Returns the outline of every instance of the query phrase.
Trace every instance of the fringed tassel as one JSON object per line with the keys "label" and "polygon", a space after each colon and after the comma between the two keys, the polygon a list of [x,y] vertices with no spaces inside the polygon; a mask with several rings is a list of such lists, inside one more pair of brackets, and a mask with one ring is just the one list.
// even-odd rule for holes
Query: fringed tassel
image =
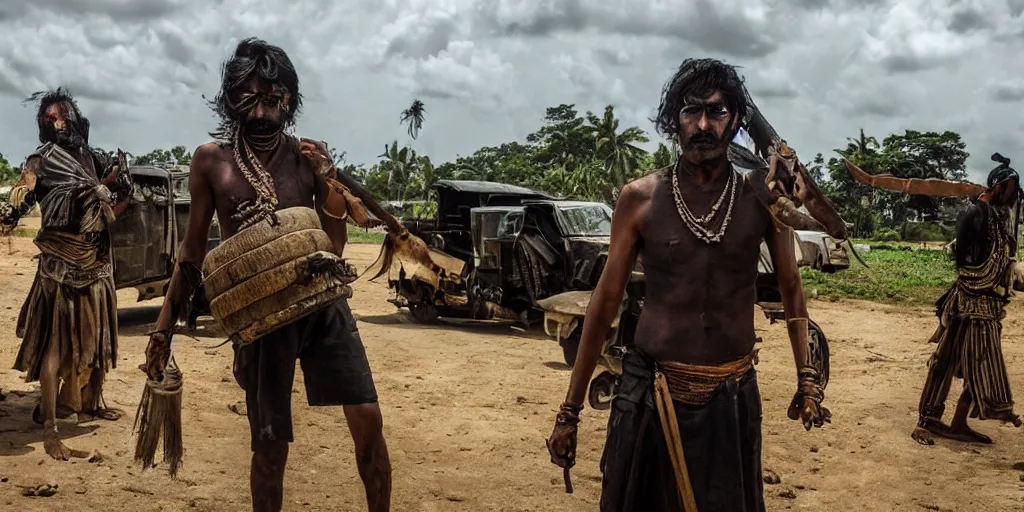
{"label": "fringed tassel", "polygon": [[172,355],[161,382],[147,380],[137,412],[133,431],[137,434],[134,459],[137,463],[141,463],[143,470],[154,467],[156,452],[162,437],[163,445],[163,462],[168,465],[168,470],[171,477],[176,477],[183,457],[182,426],[181,416],[183,379]]}

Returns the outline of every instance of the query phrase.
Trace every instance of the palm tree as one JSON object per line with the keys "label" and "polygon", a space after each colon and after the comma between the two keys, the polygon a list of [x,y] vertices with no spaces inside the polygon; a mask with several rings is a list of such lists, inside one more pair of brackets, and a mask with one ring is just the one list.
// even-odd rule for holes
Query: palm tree
{"label": "palm tree", "polygon": [[401,115],[400,122],[408,124],[408,134],[414,139],[416,139],[424,121],[426,111],[423,102],[416,98],[410,107],[404,110]]}
{"label": "palm tree", "polygon": [[606,170],[614,182],[616,190],[620,190],[634,175],[641,157],[646,151],[635,145],[639,143],[649,142],[649,139],[640,127],[631,127],[620,133],[618,129],[619,121],[615,118],[613,105],[608,105],[605,109],[603,117],[599,118],[591,112],[587,113],[589,129],[594,133],[597,155],[604,163]]}
{"label": "palm tree", "polygon": [[877,154],[880,144],[874,136],[866,137],[862,127],[858,139],[848,138],[849,143],[845,151],[847,157],[859,165],[868,164],[870,159]]}
{"label": "palm tree", "polygon": [[405,146],[399,149],[396,140],[389,146],[385,144],[385,151],[377,157],[382,158],[381,167],[387,171],[388,178],[387,183],[388,199],[391,200],[391,192],[396,186],[399,190],[399,200],[407,184],[411,174],[415,171],[416,163],[416,155],[414,150],[407,146]]}
{"label": "palm tree", "polygon": [[424,155],[416,158],[415,165],[415,175],[408,180],[407,191],[411,194],[417,194],[423,199],[427,199],[429,194],[429,190],[438,179],[437,170],[428,156]]}
{"label": "palm tree", "polygon": [[672,165],[674,158],[673,152],[663,143],[659,143],[658,148],[654,154],[654,168],[663,168]]}

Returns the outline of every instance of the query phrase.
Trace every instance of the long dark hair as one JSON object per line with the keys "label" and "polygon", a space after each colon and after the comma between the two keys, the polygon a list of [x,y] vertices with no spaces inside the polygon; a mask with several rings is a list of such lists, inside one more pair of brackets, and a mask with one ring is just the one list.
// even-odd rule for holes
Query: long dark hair
{"label": "long dark hair", "polygon": [[40,143],[47,143],[44,130],[46,111],[49,107],[55,104],[63,104],[66,108],[67,123],[72,131],[72,137],[81,137],[81,144],[87,144],[90,124],[87,118],[83,116],[73,96],[69,90],[63,87],[58,87],[57,89],[41,91],[37,91],[24,100],[25,103],[36,103],[37,107],[36,117]]}
{"label": "long dark hair", "polygon": [[661,99],[656,117],[650,120],[655,123],[658,132],[671,140],[680,133],[679,119],[680,111],[687,99],[707,97],[717,91],[721,91],[731,114],[730,124],[734,118],[744,119],[747,113],[748,101],[743,81],[734,67],[716,59],[705,58],[697,59],[691,58],[683,61],[675,74],[663,87]]}
{"label": "long dark hair", "polygon": [[208,102],[212,109],[217,113],[221,120],[216,131],[209,134],[221,142],[229,142],[238,128],[240,120],[245,113],[233,100],[233,94],[240,88],[254,78],[266,86],[277,82],[289,91],[290,96],[287,108],[282,113],[282,123],[286,128],[294,124],[295,116],[301,111],[302,97],[299,91],[299,81],[295,68],[284,50],[257,38],[247,38],[238,44],[232,57],[223,64],[221,87],[214,99]]}

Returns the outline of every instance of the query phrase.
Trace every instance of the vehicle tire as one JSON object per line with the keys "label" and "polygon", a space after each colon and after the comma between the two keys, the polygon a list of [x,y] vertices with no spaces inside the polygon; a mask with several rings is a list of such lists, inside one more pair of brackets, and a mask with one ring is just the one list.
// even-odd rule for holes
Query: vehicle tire
{"label": "vehicle tire", "polygon": [[610,408],[612,400],[614,397],[614,389],[616,377],[612,372],[604,371],[591,381],[588,392],[588,403],[591,408],[595,410],[606,410]]}
{"label": "vehicle tire", "polygon": [[563,356],[565,363],[571,368],[574,366],[576,359],[581,337],[582,325],[572,334],[561,341]]}
{"label": "vehicle tire", "polygon": [[440,316],[438,308],[431,304],[422,303],[418,304],[409,305],[410,314],[420,323],[429,324],[434,323]]}

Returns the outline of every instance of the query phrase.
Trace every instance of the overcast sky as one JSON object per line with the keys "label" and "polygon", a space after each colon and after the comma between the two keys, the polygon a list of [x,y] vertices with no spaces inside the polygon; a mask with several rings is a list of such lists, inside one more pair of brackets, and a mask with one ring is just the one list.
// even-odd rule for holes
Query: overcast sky
{"label": "overcast sky", "polygon": [[863,129],[879,138],[906,129],[959,131],[967,144],[972,179],[979,180],[995,165],[988,158],[996,150],[1024,166],[1024,51],[1024,0],[459,0],[242,0],[1,0],[0,13],[0,151],[18,165],[38,144],[32,110],[21,103],[33,91],[63,85],[72,89],[92,124],[91,143],[109,149],[120,147],[136,154],[181,144],[193,150],[217,124],[202,97],[216,94],[221,64],[240,39],[254,35],[286,49],[297,67],[306,101],[296,134],[323,140],[348,154],[350,163],[372,163],[388,141],[409,142],[398,115],[416,97],[426,103],[427,119],[415,147],[439,162],[470,153],[481,146],[522,139],[540,125],[546,106],[574,102],[582,113],[614,104],[623,128],[637,124],[658,141],[650,121],[664,83],[686,57],[713,56],[741,66],[750,91],[770,121],[807,162],[818,152],[829,154]]}

